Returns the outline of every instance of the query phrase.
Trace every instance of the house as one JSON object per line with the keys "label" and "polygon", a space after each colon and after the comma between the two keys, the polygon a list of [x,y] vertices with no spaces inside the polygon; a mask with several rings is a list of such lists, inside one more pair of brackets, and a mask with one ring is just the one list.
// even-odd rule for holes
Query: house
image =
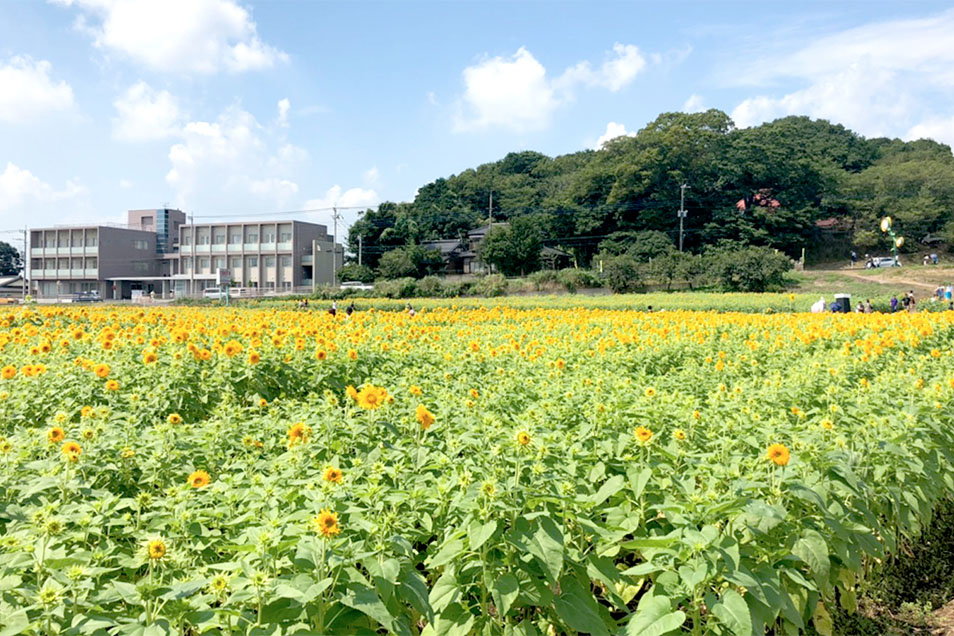
{"label": "house", "polygon": [[544,269],[556,270],[571,267],[573,260],[571,254],[559,248],[548,246],[544,246],[541,250],[541,263]]}
{"label": "house", "polygon": [[21,275],[10,275],[0,277],[0,298],[21,298],[24,294],[24,281]]}
{"label": "house", "polygon": [[459,274],[463,273],[463,260],[462,255],[465,250],[465,243],[460,239],[441,239],[422,243],[421,247],[427,250],[436,251],[440,253],[443,263],[442,274]]}

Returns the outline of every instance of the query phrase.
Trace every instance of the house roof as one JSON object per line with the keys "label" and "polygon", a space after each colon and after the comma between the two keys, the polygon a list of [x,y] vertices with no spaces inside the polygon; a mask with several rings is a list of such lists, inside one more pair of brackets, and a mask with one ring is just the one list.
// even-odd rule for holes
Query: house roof
{"label": "house roof", "polygon": [[11,275],[7,276],[0,277],[0,287],[15,285],[22,288],[22,277],[19,275]]}
{"label": "house roof", "polygon": [[500,227],[505,227],[509,226],[509,223],[503,222],[492,223],[492,226],[482,226],[468,232],[468,238],[476,238],[485,236],[489,231],[491,227],[495,228]]}
{"label": "house roof", "polygon": [[569,253],[561,249],[554,247],[548,246],[544,246],[541,250],[541,255],[544,257],[568,257],[571,255]]}
{"label": "house roof", "polygon": [[449,254],[453,252],[461,247],[461,241],[458,239],[444,239],[440,240],[428,241],[421,244],[422,248],[440,251],[442,255]]}

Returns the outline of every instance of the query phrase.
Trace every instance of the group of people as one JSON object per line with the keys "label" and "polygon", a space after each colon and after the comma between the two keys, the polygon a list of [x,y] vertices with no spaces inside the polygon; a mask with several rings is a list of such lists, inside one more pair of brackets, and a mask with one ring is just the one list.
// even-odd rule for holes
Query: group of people
{"label": "group of people", "polygon": [[914,313],[916,309],[917,302],[912,289],[905,294],[904,294],[899,302],[897,295],[893,295],[889,303],[891,313],[894,313],[900,310]]}
{"label": "group of people", "polygon": [[[345,312],[347,317],[349,317],[356,311],[356,307],[353,299],[350,304],[346,307]],[[336,299],[328,310],[329,315],[335,316],[338,310],[337,305]]]}

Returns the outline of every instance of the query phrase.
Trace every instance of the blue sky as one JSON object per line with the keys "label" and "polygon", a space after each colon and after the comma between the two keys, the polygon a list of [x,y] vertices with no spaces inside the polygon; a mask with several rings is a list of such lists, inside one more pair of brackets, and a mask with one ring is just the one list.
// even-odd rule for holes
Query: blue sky
{"label": "blue sky", "polygon": [[[554,155],[595,147],[609,136],[633,133],[664,111],[720,108],[744,127],[793,113],[826,118],[865,134],[954,141],[954,9],[942,2],[438,2],[248,2],[241,0],[26,0],[0,3],[0,231],[30,225],[123,220],[126,209],[173,205],[201,217],[230,215],[235,217],[332,206],[360,207],[386,200],[409,200],[421,185],[522,149]],[[289,216],[328,224],[328,211]]]}

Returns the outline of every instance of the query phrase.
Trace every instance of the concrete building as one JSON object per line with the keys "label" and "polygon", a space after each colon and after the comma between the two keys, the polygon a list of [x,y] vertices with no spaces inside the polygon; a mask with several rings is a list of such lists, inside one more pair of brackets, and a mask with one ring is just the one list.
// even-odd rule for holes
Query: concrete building
{"label": "concrete building", "polygon": [[131,278],[153,279],[159,277],[155,232],[108,225],[81,226],[31,229],[28,263],[31,294],[39,298],[66,296],[83,292],[96,292],[103,298],[129,298],[132,294]]}
{"label": "concrete building", "polygon": [[153,293],[158,297],[201,295],[204,289],[215,286],[217,269],[230,269],[233,286],[271,292],[307,291],[320,284],[332,284],[334,271],[343,265],[343,248],[335,243],[326,226],[298,221],[282,221],[188,224],[182,211],[167,209],[129,210],[127,226],[99,225],[31,229],[28,263],[31,293],[40,298],[60,297],[94,291],[105,299],[126,299]]}
{"label": "concrete building", "polygon": [[[181,225],[179,229],[178,270],[172,276],[176,294],[194,295],[200,293],[203,288],[214,287],[217,269],[228,269],[233,281],[241,288],[289,291],[296,288],[311,288],[319,284],[330,284],[332,280],[333,237],[327,233],[326,226],[298,221],[281,221],[198,224]],[[338,244],[336,269],[343,264],[343,248]]]}

